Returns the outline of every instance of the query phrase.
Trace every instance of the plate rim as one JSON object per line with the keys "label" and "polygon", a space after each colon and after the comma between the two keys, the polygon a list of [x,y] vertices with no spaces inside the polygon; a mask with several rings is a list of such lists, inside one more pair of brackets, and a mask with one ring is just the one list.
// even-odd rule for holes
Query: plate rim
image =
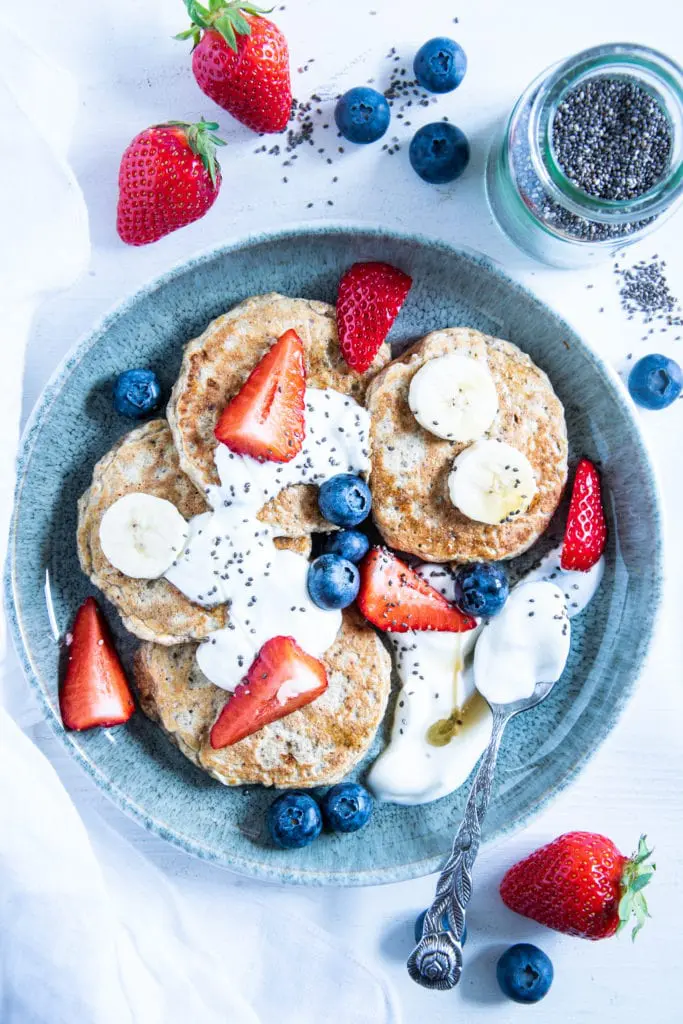
{"label": "plate rim", "polygon": [[16,590],[16,561],[18,538],[18,505],[43,421],[76,366],[115,320],[125,315],[135,304],[189,271],[235,251],[254,247],[269,241],[295,240],[312,235],[359,235],[437,250],[478,265],[546,313],[550,312],[560,326],[577,338],[594,369],[610,384],[613,397],[633,427],[644,456],[644,465],[653,499],[652,515],[655,541],[653,567],[654,590],[632,664],[629,684],[617,694],[608,720],[601,721],[592,747],[576,757],[562,780],[543,791],[531,805],[485,840],[492,843],[522,828],[574,781],[616,726],[635,689],[652,642],[663,591],[664,538],[661,490],[649,445],[616,371],[605,361],[581,333],[525,285],[515,279],[496,261],[472,248],[459,246],[416,232],[385,228],[375,224],[327,222],[289,225],[275,231],[261,231],[222,242],[176,262],[104,312],[59,361],[37,399],[27,419],[17,449],[15,487],[4,574],[4,603],[14,647],[24,674],[53,733],[98,787],[124,814],[176,848],[244,876],[271,882],[338,887],[386,884],[429,875],[441,868],[445,855],[435,855],[389,868],[342,871],[330,876],[325,869],[305,870],[272,865],[209,847],[158,820],[124,792],[77,745],[65,729],[48,698],[22,624]]}

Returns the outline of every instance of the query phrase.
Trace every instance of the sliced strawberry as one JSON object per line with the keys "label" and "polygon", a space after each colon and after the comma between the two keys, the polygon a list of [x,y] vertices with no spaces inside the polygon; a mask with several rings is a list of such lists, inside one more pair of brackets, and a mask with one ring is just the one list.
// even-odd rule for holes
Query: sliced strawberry
{"label": "sliced strawberry", "polygon": [[68,644],[68,660],[66,673],[59,694],[60,707],[63,723],[66,729],[83,730],[98,726],[112,726],[124,723],[130,718],[134,710],[133,698],[105,621],[94,598],[89,597],[78,610]]}
{"label": "sliced strawberry", "polygon": [[248,671],[246,682],[239,685],[220,713],[211,730],[210,741],[212,748],[217,749],[234,744],[259,730],[269,723],[284,717],[313,701],[325,691],[328,685],[325,668],[322,663],[304,652],[291,637],[278,636],[266,642]]}
{"label": "sliced strawberry", "polygon": [[305,366],[302,342],[294,330],[288,330],[269,350],[254,369],[239,392],[224,409],[215,428],[215,437],[234,452],[251,456],[261,461],[288,462],[296,456],[302,447],[304,436]]}
{"label": "sliced strawberry", "polygon": [[463,613],[416,573],[385,548],[375,547],[366,556],[360,566],[361,580],[357,603],[364,616],[379,629],[390,632],[425,631],[464,632],[476,627],[476,620]]}
{"label": "sliced strawberry", "polygon": [[589,460],[584,458],[579,463],[576,470],[561,556],[561,567],[566,570],[588,571],[600,558],[605,548],[607,535],[606,524],[601,495],[600,478],[597,469]]}
{"label": "sliced strawberry", "polygon": [[367,370],[388,334],[405,300],[413,280],[402,271],[388,264],[379,262],[355,263],[345,272],[340,281],[337,302],[337,320],[341,351],[349,367],[360,373]]}

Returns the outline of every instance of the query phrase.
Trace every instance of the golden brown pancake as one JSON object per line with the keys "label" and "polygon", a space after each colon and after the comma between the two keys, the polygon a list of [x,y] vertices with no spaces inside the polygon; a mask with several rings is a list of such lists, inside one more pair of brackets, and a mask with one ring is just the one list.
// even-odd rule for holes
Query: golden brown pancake
{"label": "golden brown pancake", "polygon": [[[378,374],[368,389],[366,404],[371,416],[373,517],[386,543],[400,550],[420,556],[423,560],[437,562],[509,559],[523,552],[544,532],[559,503],[567,476],[567,435],[563,408],[547,376],[517,346],[467,328],[449,328],[429,334]],[[485,438],[501,439],[526,454],[535,472],[538,489],[530,508],[511,522],[491,526],[468,518],[450,503],[447,480],[455,458],[468,445],[440,439],[421,427],[408,406],[408,391],[413,376],[429,359],[455,352],[486,362],[495,383],[500,409]]]}
{"label": "golden brown pancake", "polygon": [[231,746],[216,751],[209,745],[209,730],[230,695],[207,680],[196,664],[196,644],[168,647],[148,643],[140,646],[135,659],[135,678],[143,711],[157,722],[191,761],[226,785],[257,783],[284,788],[329,785],[341,780],[366,753],[385,712],[390,686],[391,660],[378,637],[354,608],[345,610],[342,627],[333,646],[323,656],[329,683],[327,691],[312,703]]}

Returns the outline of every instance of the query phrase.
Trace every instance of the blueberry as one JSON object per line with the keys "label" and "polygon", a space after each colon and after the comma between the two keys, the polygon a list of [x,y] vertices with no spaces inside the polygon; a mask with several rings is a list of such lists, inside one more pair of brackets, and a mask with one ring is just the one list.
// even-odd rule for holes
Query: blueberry
{"label": "blueberry", "polygon": [[366,535],[356,530],[342,530],[335,533],[329,534],[325,542],[324,550],[328,553],[336,554],[349,561],[356,563],[360,562],[369,549],[370,544]]}
{"label": "blueberry", "polygon": [[156,374],[152,370],[140,368],[128,370],[122,373],[117,379],[114,386],[114,407],[119,414],[134,418],[141,418],[157,409],[160,403],[161,395],[161,388]]}
{"label": "blueberry", "polygon": [[371,817],[373,806],[373,799],[369,792],[361,785],[354,783],[341,783],[329,789],[322,799],[321,806],[326,827],[334,831],[345,833],[354,832],[365,826]]}
{"label": "blueberry", "polygon": [[650,354],[638,360],[633,367],[628,377],[628,387],[632,398],[638,405],[651,410],[659,410],[667,407],[680,395],[683,385],[683,376],[680,366],[673,360],[660,354]]}
{"label": "blueberry", "polygon": [[308,572],[308,591],[312,601],[319,607],[327,610],[345,608],[353,602],[358,594],[360,579],[359,571],[355,564],[333,553],[328,553],[320,556],[310,564]]}
{"label": "blueberry", "polygon": [[322,817],[318,804],[310,795],[298,792],[287,792],[276,798],[270,805],[267,815],[268,830],[274,844],[284,849],[300,848],[309,844],[319,836],[322,828]]}
{"label": "blueberry", "polygon": [[[414,928],[415,942],[418,943],[422,937],[424,922],[427,911],[423,910],[417,917]],[[461,946],[464,946],[467,940],[467,927],[465,924],[461,941]],[[443,930],[447,930],[447,920],[444,914],[442,921]]]}
{"label": "blueberry", "polygon": [[509,595],[509,584],[505,571],[497,564],[477,562],[460,569],[456,574],[454,602],[466,614],[481,617],[490,617],[498,614],[502,609]]}
{"label": "blueberry", "polygon": [[323,482],[319,490],[318,502],[321,514],[328,521],[342,527],[353,527],[359,524],[368,516],[371,506],[371,494],[368,486],[362,478],[349,474],[339,474]]}
{"label": "blueberry", "polygon": [[460,176],[466,168],[470,158],[470,148],[466,135],[458,128],[447,122],[436,122],[424,126],[416,132],[410,144],[409,155],[412,167],[421,178],[430,184],[440,184],[449,182]]}
{"label": "blueberry", "polygon": [[535,1003],[546,995],[553,981],[553,969],[551,961],[547,955],[536,946],[526,943],[512,945],[500,958],[497,965],[497,979],[502,992],[511,999],[520,1003]]}
{"label": "blueberry", "polygon": [[443,93],[451,91],[457,87],[463,79],[467,68],[467,58],[461,46],[456,42],[446,37],[436,37],[423,44],[418,51],[414,60],[414,74],[419,84],[426,90],[437,93]]}
{"label": "blueberry", "polygon": [[335,119],[338,129],[345,138],[353,143],[362,144],[372,143],[384,135],[388,127],[390,119],[390,110],[386,99],[380,92],[368,87],[355,87],[346,92],[338,101],[335,108]]}

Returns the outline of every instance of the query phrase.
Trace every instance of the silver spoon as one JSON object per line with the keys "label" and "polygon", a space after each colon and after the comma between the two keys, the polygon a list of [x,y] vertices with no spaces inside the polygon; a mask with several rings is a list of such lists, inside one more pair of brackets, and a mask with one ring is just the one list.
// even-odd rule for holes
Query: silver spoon
{"label": "silver spoon", "polygon": [[[425,916],[422,937],[407,961],[407,967],[412,979],[427,988],[444,990],[453,988],[458,984],[462,971],[462,937],[465,925],[466,907],[472,893],[472,871],[481,841],[481,828],[490,799],[496,762],[503,733],[509,721],[516,715],[538,705],[550,692],[555,682],[538,682],[530,697],[504,704],[489,702],[493,716],[491,739],[478,768],[467,802],[462,822],[453,842],[452,851],[438,879],[435,897]],[[444,930],[442,920],[445,916],[449,928]]]}

